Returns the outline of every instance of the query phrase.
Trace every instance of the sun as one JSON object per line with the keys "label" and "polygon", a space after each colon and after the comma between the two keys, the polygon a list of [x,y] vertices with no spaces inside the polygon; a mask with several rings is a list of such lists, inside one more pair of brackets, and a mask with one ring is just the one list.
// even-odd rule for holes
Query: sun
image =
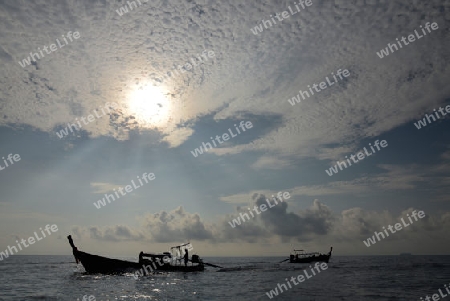
{"label": "sun", "polygon": [[163,125],[169,120],[170,102],[166,96],[168,94],[163,88],[149,85],[145,86],[140,86],[130,93],[129,102],[130,113],[135,117],[140,126],[146,127],[159,126]]}

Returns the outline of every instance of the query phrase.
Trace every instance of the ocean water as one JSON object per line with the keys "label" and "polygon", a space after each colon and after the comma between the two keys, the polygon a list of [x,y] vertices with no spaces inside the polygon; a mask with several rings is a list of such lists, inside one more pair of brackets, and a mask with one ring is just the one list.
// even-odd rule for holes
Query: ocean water
{"label": "ocean water", "polygon": [[[226,267],[225,271],[218,272],[219,269],[207,267],[206,272],[190,273],[163,273],[134,279],[131,274],[119,276],[95,275],[86,275],[81,265],[76,266],[73,256],[24,256],[16,255],[0,261],[0,300],[83,300],[83,296],[94,296],[96,300],[266,300],[270,300],[266,293],[289,278],[304,274],[304,268],[311,275],[309,264],[293,264],[287,263],[277,264],[285,258],[268,257],[262,258],[204,258],[205,261]],[[450,256],[332,256],[327,269],[289,289],[271,300],[417,300],[423,297],[437,293],[439,288],[445,293],[444,284],[450,284]]]}

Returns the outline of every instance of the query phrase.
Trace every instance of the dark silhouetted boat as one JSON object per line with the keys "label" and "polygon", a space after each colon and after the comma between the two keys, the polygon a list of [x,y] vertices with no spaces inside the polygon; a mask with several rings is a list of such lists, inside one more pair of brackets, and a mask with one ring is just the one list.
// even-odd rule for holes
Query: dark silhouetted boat
{"label": "dark silhouetted boat", "polygon": [[304,250],[298,250],[294,249],[289,258],[282,261],[280,263],[284,262],[289,260],[290,263],[305,263],[320,262],[324,262],[328,263],[331,256],[332,250],[332,246],[328,254],[323,254],[316,252],[312,252],[308,253]]}
{"label": "dark silhouetted boat", "polygon": [[[167,252],[160,254],[146,254],[142,252],[139,255],[139,262],[133,262],[122,260],[108,258],[79,251],[74,244],[71,236],[69,234],[68,239],[73,251],[73,254],[78,264],[80,261],[87,273],[115,274],[132,273],[139,271],[155,271],[178,272],[195,272],[204,270],[204,262],[196,255],[192,255],[191,264],[186,266],[181,265],[181,261],[177,264],[173,264],[172,255],[171,253]],[[180,249],[185,245],[173,247]],[[146,260],[144,257],[150,258]],[[212,264],[206,264],[213,266]]]}

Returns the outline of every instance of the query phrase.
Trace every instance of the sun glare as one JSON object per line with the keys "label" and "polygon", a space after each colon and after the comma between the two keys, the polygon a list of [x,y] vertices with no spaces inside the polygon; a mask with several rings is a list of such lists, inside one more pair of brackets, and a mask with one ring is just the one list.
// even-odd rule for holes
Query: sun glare
{"label": "sun glare", "polygon": [[136,120],[140,126],[162,126],[169,118],[169,107],[170,103],[166,96],[165,92],[161,87],[149,86],[140,87],[130,93],[129,103],[130,113],[136,117]]}

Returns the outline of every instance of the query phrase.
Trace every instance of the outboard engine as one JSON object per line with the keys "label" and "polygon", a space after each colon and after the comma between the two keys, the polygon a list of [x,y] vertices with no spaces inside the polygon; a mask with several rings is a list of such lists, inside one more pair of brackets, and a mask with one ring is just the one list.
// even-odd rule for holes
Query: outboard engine
{"label": "outboard engine", "polygon": [[290,256],[290,262],[293,262],[294,260],[294,256],[292,253]]}
{"label": "outboard engine", "polygon": [[199,255],[192,255],[192,260],[191,258],[192,263],[201,263],[201,259],[200,259]]}

